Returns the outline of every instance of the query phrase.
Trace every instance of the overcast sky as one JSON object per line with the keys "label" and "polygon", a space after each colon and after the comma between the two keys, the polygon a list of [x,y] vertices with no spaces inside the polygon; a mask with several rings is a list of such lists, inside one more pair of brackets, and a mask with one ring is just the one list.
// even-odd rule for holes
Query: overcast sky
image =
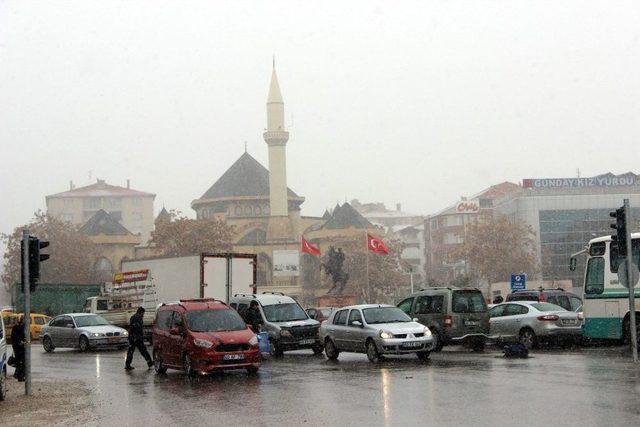
{"label": "overcast sky", "polygon": [[287,147],[288,185],[305,199],[303,215],[317,215],[344,198],[402,204],[405,211],[428,214],[490,185],[507,180],[517,182],[528,177],[564,177],[605,173],[640,172],[638,161],[640,150],[640,1],[456,1],[405,2],[217,2],[21,2],[0,2],[0,189],[0,231],[8,231],[29,219],[34,211],[45,206],[45,195],[67,190],[71,179],[79,187],[100,178],[121,186],[130,178],[134,189],[156,193],[156,213],[163,205],[194,215],[190,205],[242,154],[246,140],[250,154],[267,166],[267,147],[262,138],[271,62],[274,53],[291,137]]}

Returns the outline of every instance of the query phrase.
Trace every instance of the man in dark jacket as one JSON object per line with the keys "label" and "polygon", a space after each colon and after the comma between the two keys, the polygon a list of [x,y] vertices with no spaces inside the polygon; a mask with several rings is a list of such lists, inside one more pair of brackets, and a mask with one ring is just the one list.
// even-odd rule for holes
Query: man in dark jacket
{"label": "man in dark jacket", "polygon": [[148,352],[144,343],[144,334],[143,317],[145,312],[145,308],[139,307],[136,313],[130,318],[129,331],[129,345],[125,365],[125,370],[131,370],[135,368],[131,366],[134,351],[136,347],[147,362],[149,368],[151,368],[154,364]]}
{"label": "man in dark jacket", "polygon": [[259,310],[257,301],[251,301],[249,307],[245,313],[245,322],[250,325],[255,334],[260,332],[260,326],[263,322],[262,316]]}
{"label": "man in dark jacket", "polygon": [[12,329],[11,336],[13,350],[13,354],[15,359],[15,370],[14,377],[21,381],[25,381],[25,345],[26,337],[25,335],[23,318],[19,318],[17,324],[16,323]]}

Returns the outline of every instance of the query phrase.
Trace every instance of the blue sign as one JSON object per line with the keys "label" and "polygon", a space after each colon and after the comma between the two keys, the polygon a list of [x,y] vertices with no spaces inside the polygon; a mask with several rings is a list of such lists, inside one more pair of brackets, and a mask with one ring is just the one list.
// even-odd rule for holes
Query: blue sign
{"label": "blue sign", "polygon": [[511,276],[510,287],[512,291],[519,290],[525,290],[526,288],[526,274],[511,274]]}

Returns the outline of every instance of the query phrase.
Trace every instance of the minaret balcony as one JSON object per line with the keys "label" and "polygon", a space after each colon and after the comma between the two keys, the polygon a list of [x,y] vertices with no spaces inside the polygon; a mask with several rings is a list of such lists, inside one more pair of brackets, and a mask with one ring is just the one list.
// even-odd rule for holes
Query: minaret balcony
{"label": "minaret balcony", "polygon": [[276,144],[274,145],[282,144],[286,144],[289,138],[289,132],[285,131],[267,131],[263,133],[264,140],[269,144]]}

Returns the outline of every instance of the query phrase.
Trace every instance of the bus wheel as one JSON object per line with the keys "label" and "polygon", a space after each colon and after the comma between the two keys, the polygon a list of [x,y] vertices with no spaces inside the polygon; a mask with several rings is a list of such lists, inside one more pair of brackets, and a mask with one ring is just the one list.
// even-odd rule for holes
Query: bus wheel
{"label": "bus wheel", "polygon": [[[626,317],[623,324],[623,344],[630,344],[631,342],[630,337],[631,333],[630,328],[630,318]],[[640,313],[636,312],[636,341],[640,346],[640,328],[638,324],[640,320]]]}

